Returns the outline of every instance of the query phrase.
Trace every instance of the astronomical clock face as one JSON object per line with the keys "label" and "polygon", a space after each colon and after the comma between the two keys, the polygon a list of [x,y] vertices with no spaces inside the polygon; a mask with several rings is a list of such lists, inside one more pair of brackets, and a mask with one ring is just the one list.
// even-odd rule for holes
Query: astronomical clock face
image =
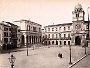
{"label": "astronomical clock face", "polygon": [[81,28],[81,24],[76,24],[75,27],[75,29],[80,29]]}

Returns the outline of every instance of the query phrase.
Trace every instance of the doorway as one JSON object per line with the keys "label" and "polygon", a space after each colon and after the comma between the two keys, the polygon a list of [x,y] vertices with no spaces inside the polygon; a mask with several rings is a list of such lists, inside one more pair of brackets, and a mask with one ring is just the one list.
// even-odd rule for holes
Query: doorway
{"label": "doorway", "polygon": [[75,45],[80,45],[81,43],[81,38],[78,36],[76,36],[75,41]]}

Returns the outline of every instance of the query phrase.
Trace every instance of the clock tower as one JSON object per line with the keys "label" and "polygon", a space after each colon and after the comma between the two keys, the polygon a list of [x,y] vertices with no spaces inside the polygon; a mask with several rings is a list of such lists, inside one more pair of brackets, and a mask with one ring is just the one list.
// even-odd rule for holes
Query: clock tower
{"label": "clock tower", "polygon": [[[81,4],[77,4],[74,8],[74,11],[72,11],[72,23],[73,21],[72,25],[73,27],[71,32],[72,34],[72,39],[71,40],[73,44],[76,45],[81,45],[83,41],[83,38],[85,38],[84,31],[83,33],[84,28],[83,30],[84,21],[84,17],[85,13],[83,9]],[[73,40],[74,41],[72,41],[72,40]]]}

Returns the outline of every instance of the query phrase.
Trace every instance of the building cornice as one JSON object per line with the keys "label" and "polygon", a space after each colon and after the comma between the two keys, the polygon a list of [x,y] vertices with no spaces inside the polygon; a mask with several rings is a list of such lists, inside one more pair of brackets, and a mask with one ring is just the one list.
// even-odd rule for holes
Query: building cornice
{"label": "building cornice", "polygon": [[46,28],[44,27],[49,27],[60,26],[71,25],[73,24],[71,23],[64,23],[62,24],[50,25],[43,27]]}

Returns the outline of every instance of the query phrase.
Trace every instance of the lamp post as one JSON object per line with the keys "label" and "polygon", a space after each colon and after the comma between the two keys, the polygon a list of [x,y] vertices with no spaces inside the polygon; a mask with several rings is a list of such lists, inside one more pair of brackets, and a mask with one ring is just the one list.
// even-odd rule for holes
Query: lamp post
{"label": "lamp post", "polygon": [[69,64],[72,64],[71,59],[71,45],[69,45],[70,55],[70,60]]}
{"label": "lamp post", "polygon": [[[87,8],[88,18],[88,31],[87,38],[88,36],[87,41],[87,46],[88,46],[89,34],[89,10],[88,12],[89,7]],[[85,48],[86,50],[86,46],[85,44]]]}
{"label": "lamp post", "polygon": [[12,55],[11,55],[9,59],[9,61],[11,64],[11,68],[13,68],[14,64],[16,58]]}
{"label": "lamp post", "polygon": [[28,43],[27,45],[27,57],[28,55]]}
{"label": "lamp post", "polygon": [[86,53],[86,43],[85,45],[85,55]]}
{"label": "lamp post", "polygon": [[[71,43],[74,43],[74,37],[73,39],[74,34],[74,30],[72,28],[71,39]],[[69,45],[70,55],[70,59],[69,64],[72,64],[71,59],[71,45],[73,44]]]}

